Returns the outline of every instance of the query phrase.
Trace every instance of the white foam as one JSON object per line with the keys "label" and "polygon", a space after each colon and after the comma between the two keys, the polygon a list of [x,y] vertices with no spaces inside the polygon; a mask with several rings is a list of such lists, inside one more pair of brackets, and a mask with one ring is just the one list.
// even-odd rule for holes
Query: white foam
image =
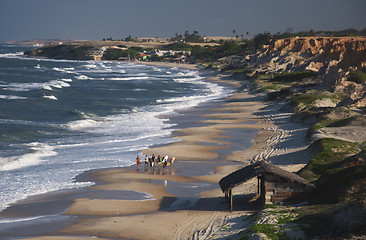
{"label": "white foam", "polygon": [[97,65],[93,64],[85,64],[87,65],[83,65],[83,67],[88,68],[86,69],[97,68]]}
{"label": "white foam", "polygon": [[48,85],[44,85],[42,88],[45,90],[52,90],[52,88]]}
{"label": "white foam", "polygon": [[82,120],[73,121],[65,125],[68,128],[72,130],[84,130],[88,128],[94,127],[102,123],[92,119],[84,119]]}
{"label": "white foam", "polygon": [[122,81],[138,80],[145,80],[150,78],[148,76],[144,77],[138,76],[134,76],[136,77],[121,77],[111,78],[107,78],[107,80]]}
{"label": "white foam", "polygon": [[93,79],[85,75],[80,75],[75,77],[77,78],[76,79],[82,80]]}
{"label": "white foam", "polygon": [[56,97],[53,95],[45,95],[42,97],[47,99],[54,100],[58,100],[57,97]]}
{"label": "white foam", "polygon": [[67,71],[61,68],[55,67],[51,68],[55,71],[63,72]]}
{"label": "white foam", "polygon": [[61,81],[68,82],[72,82],[72,79],[60,79]]}
{"label": "white foam", "polygon": [[0,95],[0,99],[15,100],[23,100],[28,98],[26,97],[17,96],[11,95]]}
{"label": "white foam", "polygon": [[0,85],[3,89],[4,90],[20,92],[23,92],[36,89],[40,89],[43,87],[44,83],[9,83],[11,84],[1,85]]}
{"label": "white foam", "polygon": [[20,218],[12,218],[0,219],[0,224],[5,223],[12,223],[21,222],[32,221],[43,218],[45,216],[36,216],[36,217]]}
{"label": "white foam", "polygon": [[17,53],[12,53],[0,54],[0,58],[17,58],[24,57],[24,53],[22,52],[15,52]]}
{"label": "white foam", "polygon": [[47,82],[43,83],[16,83],[4,84],[0,84],[0,85],[3,89],[4,90],[20,92],[24,92],[34,90],[43,89],[48,90],[52,90],[51,86],[52,87],[59,88],[66,87],[70,87],[70,84],[66,83],[68,82],[72,82],[72,79],[62,79],[58,80],[51,80]]}
{"label": "white foam", "polygon": [[55,149],[47,144],[43,143],[33,142],[35,143],[28,144],[28,145],[33,152],[25,154],[16,158],[12,158],[8,159],[0,158],[0,171],[7,171],[31,166],[38,165],[42,162],[45,157],[48,157],[53,156],[57,154],[54,150]]}

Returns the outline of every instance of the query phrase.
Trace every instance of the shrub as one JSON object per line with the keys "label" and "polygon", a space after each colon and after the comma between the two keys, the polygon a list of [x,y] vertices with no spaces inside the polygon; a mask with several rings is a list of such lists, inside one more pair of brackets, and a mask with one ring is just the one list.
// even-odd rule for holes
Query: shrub
{"label": "shrub", "polygon": [[356,83],[361,84],[365,82],[366,82],[366,68],[362,68],[362,69],[352,72],[351,71],[349,78],[348,76],[348,81],[351,81]]}
{"label": "shrub", "polygon": [[299,81],[305,78],[309,78],[314,77],[317,75],[313,72],[312,72],[306,71],[308,72],[297,72],[283,73],[276,76],[269,81],[273,81],[283,83],[288,83],[296,81]]}

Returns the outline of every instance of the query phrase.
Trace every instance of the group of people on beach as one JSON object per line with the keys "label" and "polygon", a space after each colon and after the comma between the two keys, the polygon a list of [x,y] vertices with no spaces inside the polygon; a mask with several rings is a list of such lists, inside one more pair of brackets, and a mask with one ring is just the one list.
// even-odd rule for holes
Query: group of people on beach
{"label": "group of people on beach", "polygon": [[[175,157],[173,157],[169,158],[166,154],[163,158],[160,154],[156,157],[153,153],[152,156],[145,155],[144,164],[145,162],[145,169],[146,169],[150,166],[151,170],[152,168],[153,170],[154,166],[163,166],[163,168],[166,168],[167,165],[173,165],[175,160]],[[139,155],[137,155],[136,160],[137,167],[138,169],[142,161]]]}

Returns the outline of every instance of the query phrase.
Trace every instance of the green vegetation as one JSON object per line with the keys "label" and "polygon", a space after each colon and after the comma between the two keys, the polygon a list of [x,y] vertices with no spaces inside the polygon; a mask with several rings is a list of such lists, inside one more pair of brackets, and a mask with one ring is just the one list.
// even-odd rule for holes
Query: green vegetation
{"label": "green vegetation", "polygon": [[311,78],[316,76],[316,73],[307,71],[305,72],[293,72],[283,73],[276,75],[271,79],[270,80],[271,82],[284,83],[290,83],[303,80],[303,79],[307,78]]}
{"label": "green vegetation", "polygon": [[209,61],[210,62],[215,61],[220,58],[227,56],[247,54],[248,50],[245,44],[241,44],[236,41],[224,41],[218,46],[207,46],[191,45],[187,43],[183,42],[177,42],[164,46],[164,50],[185,51],[191,51],[191,56],[200,61],[201,62]]}
{"label": "green vegetation", "polygon": [[263,90],[280,90],[285,87],[290,87],[295,85],[296,84],[302,84],[302,80],[309,78],[313,79],[313,78],[317,76],[317,74],[316,73],[305,71],[307,72],[289,72],[277,74],[263,74],[257,75],[255,81],[254,79],[254,83],[258,86],[257,87]]}
{"label": "green vegetation", "polygon": [[327,234],[330,228],[330,220],[329,213],[336,205],[326,204],[328,205],[312,205],[306,206],[299,208],[294,209],[294,212],[299,216],[294,222],[300,225],[302,230],[305,234],[307,239],[313,239],[316,237]]}
{"label": "green vegetation", "polygon": [[271,38],[271,34],[269,32],[266,32],[262,33],[256,34],[253,40],[253,44],[255,49],[256,50],[260,49],[263,45],[268,45],[270,42]]}
{"label": "green vegetation", "polygon": [[[294,239],[287,235],[288,230],[302,230],[295,224],[298,218],[298,214],[292,209],[286,207],[274,205],[266,205],[265,209],[260,212],[256,212],[247,218],[246,220],[250,219],[253,223],[249,228],[241,232],[242,238],[240,239],[248,239],[251,234],[256,233],[262,233],[271,239]],[[264,218],[269,220],[258,222],[257,220]],[[292,224],[290,228],[288,224]]]}
{"label": "green vegetation", "polygon": [[62,44],[64,45],[49,46],[43,47],[39,49],[31,50],[25,52],[24,54],[30,56],[34,55],[57,59],[81,60],[91,60],[94,58],[91,56],[91,52],[96,49],[95,48],[91,46],[84,46],[70,45]]}
{"label": "green vegetation", "polygon": [[354,154],[358,153],[360,150],[357,143],[349,142],[331,138],[323,138],[318,140],[313,144],[321,150],[316,154],[308,164],[300,173],[300,175],[312,181],[319,179],[322,174],[326,174],[331,172],[334,167],[336,167],[339,162],[343,160],[347,157]]}
{"label": "green vegetation", "polygon": [[305,94],[301,94],[291,97],[291,101],[296,102],[294,103],[306,105],[312,107],[311,105],[315,103],[317,101],[315,100],[329,99],[330,97],[331,96],[327,94],[315,93],[303,93]]}
{"label": "green vegetation", "polygon": [[163,49],[165,50],[182,51],[191,51],[192,49],[192,45],[182,42],[174,42],[176,43],[169,44],[164,46]]}
{"label": "green vegetation", "polygon": [[106,49],[108,50],[104,53],[103,58],[105,60],[117,60],[120,58],[134,58],[142,52],[138,51],[143,49],[142,48],[132,47],[127,50],[118,49],[112,48]]}
{"label": "green vegetation", "polygon": [[198,32],[199,31],[195,31],[191,34],[186,30],[183,36],[177,33],[176,33],[174,37],[171,38],[171,41],[176,42],[183,42],[200,43],[204,42],[204,37],[200,36]]}
{"label": "green vegetation", "polygon": [[351,81],[356,83],[361,84],[365,82],[366,82],[366,67],[363,68],[350,73],[350,76],[348,77],[348,81]]}
{"label": "green vegetation", "polygon": [[291,28],[284,31],[286,32],[281,33],[279,32],[273,35],[274,40],[287,38],[296,37],[310,37],[314,36],[329,37],[335,37],[356,36],[365,36],[366,34],[366,27],[362,30],[358,30],[353,28],[337,31],[315,31],[313,30],[296,32],[294,33]]}

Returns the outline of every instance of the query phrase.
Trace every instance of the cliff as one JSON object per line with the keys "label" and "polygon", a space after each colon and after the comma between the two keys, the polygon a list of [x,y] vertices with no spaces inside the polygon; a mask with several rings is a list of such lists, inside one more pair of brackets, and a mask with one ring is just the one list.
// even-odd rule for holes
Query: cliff
{"label": "cliff", "polygon": [[321,77],[320,88],[334,92],[347,94],[349,97],[345,104],[359,107],[366,106],[365,82],[350,81],[350,76],[357,71],[361,71],[365,72],[366,66],[366,37],[345,37],[335,38],[313,37],[306,37],[304,38],[294,38],[282,39],[272,42],[269,46],[265,46],[263,50],[253,55],[247,56],[246,63],[254,65],[255,73],[264,73],[262,74],[274,73],[304,71],[311,71],[316,73]]}

